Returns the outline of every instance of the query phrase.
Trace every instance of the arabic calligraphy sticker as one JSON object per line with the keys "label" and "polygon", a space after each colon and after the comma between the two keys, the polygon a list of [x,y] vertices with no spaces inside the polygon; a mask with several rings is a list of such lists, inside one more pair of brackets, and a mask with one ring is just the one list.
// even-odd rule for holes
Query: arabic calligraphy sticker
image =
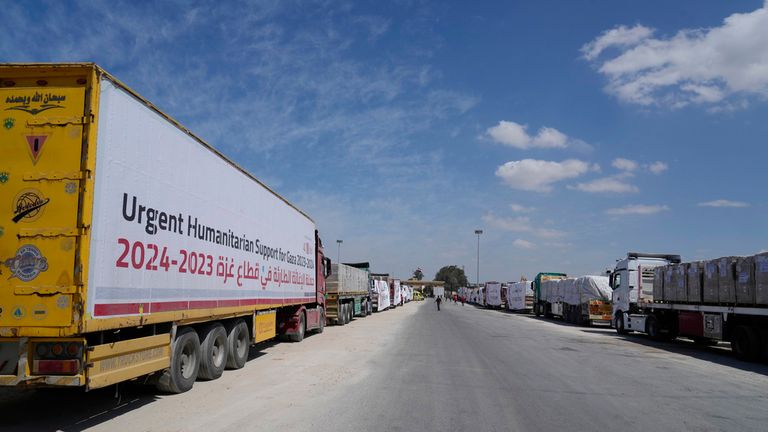
{"label": "arabic calligraphy sticker", "polygon": [[33,222],[40,218],[43,214],[45,206],[50,202],[50,198],[45,198],[39,190],[35,189],[25,189],[18,194],[14,200],[13,205],[13,222],[18,223],[19,221],[26,222]]}

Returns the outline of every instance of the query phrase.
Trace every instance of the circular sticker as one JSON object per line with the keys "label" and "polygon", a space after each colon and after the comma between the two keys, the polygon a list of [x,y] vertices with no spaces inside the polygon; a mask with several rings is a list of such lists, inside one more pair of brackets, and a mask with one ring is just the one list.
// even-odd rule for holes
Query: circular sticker
{"label": "circular sticker", "polygon": [[33,189],[24,189],[15,197],[13,205],[13,217],[12,219],[14,223],[23,222],[34,222],[42,216],[45,206],[50,202],[50,198],[45,198],[39,190]]}
{"label": "circular sticker", "polygon": [[15,277],[24,282],[28,282],[36,278],[42,272],[48,269],[47,259],[43,256],[38,248],[32,245],[25,245],[17,250],[15,257],[7,259],[3,264],[11,270],[11,275],[10,279]]}

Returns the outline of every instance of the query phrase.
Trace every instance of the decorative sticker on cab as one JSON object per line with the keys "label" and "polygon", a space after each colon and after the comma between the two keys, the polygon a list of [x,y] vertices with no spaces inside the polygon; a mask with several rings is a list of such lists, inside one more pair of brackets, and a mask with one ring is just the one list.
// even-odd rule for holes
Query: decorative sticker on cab
{"label": "decorative sticker on cab", "polygon": [[15,119],[9,117],[9,118],[4,119],[3,124],[4,128],[7,130],[9,130],[13,128],[15,124]]}
{"label": "decorative sticker on cab", "polygon": [[38,163],[44,144],[47,139],[47,135],[27,135],[26,138],[30,155],[34,164]]}
{"label": "decorative sticker on cab", "polygon": [[17,104],[6,109],[6,111],[15,110],[26,112],[32,115],[36,115],[47,110],[59,108],[65,108],[60,103],[66,100],[66,96],[49,93],[46,94],[35,92],[30,95],[11,95],[6,98],[5,103],[10,104]]}
{"label": "decorative sticker on cab", "polygon": [[50,202],[50,198],[45,198],[39,190],[33,189],[25,189],[16,196],[13,206],[13,216],[12,221],[17,224],[19,221],[26,222],[34,222],[42,216],[45,206]]}
{"label": "decorative sticker on cab", "polygon": [[42,254],[38,248],[33,245],[28,244],[19,248],[16,253],[16,256],[5,260],[3,264],[11,270],[11,276],[7,279],[17,278],[25,283],[33,280],[42,272],[46,271],[48,267],[47,259]]}

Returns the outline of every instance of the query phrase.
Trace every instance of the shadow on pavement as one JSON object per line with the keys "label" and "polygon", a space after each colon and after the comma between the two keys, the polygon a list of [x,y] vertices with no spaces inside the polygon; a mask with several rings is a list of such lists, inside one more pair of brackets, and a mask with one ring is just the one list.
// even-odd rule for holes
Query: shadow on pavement
{"label": "shadow on pavement", "polygon": [[[87,392],[82,389],[65,388],[31,389],[0,388],[0,432],[21,431],[51,431],[78,432],[98,425],[137,409],[141,408],[165,397],[173,397],[184,398],[185,394],[175,395],[168,395],[161,393],[152,385],[146,384],[144,378]],[[269,341],[250,347],[248,362],[266,354],[265,350],[279,342]],[[142,430],[141,425],[136,425],[136,430]]]}
{"label": "shadow on pavement", "polygon": [[674,341],[666,342],[653,340],[645,334],[637,334],[619,335],[614,332],[597,331],[584,328],[582,332],[608,337],[618,338],[638,344],[674,353],[689,356],[701,360],[746,371],[760,374],[768,376],[768,364],[757,362],[748,362],[737,359],[730,350],[730,344],[726,342],[721,342],[716,346],[701,346],[688,339],[679,338]]}

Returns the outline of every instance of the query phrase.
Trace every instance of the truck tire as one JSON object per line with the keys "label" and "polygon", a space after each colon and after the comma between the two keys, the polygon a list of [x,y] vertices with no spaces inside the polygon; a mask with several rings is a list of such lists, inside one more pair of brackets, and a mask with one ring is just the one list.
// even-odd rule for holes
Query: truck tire
{"label": "truck tire", "polygon": [[200,364],[201,353],[200,350],[200,341],[196,332],[190,327],[184,327],[178,330],[176,338],[172,345],[172,355],[169,369],[166,369],[158,379],[156,386],[160,391],[175,394],[186,392],[192,388],[197,377]]}
{"label": "truck tire", "polygon": [[540,317],[541,315],[540,305],[537,303],[535,304],[534,305],[534,313],[536,317]]}
{"label": "truck tire", "polygon": [[198,372],[198,378],[205,380],[215,380],[221,376],[226,366],[228,355],[227,350],[228,346],[227,333],[223,325],[219,323],[215,323],[206,327],[202,334],[200,368]]}
{"label": "truck tire", "polygon": [[298,331],[290,336],[290,340],[293,342],[301,342],[304,338],[306,330],[306,321],[304,312],[299,314]]}
{"label": "truck tire", "polygon": [[239,319],[232,324],[228,331],[227,338],[227,358],[226,369],[239,369],[244,367],[248,357],[250,345],[249,330],[244,320]]}
{"label": "truck tire", "polygon": [[756,361],[760,353],[760,342],[756,331],[751,326],[740,325],[735,328],[731,342],[732,350],[738,359],[746,361]]}
{"label": "truck tire", "polygon": [[341,303],[340,302],[337,306],[337,313],[336,324],[340,326],[344,326],[346,323],[346,309],[345,304]]}
{"label": "truck tire", "polygon": [[649,315],[646,317],[645,328],[645,332],[651,339],[656,340],[662,340],[660,332],[660,327],[658,318],[654,315]]}
{"label": "truck tire", "polygon": [[317,329],[316,328],[316,333],[323,333],[326,322],[326,318],[324,310],[321,306],[318,311],[319,315],[319,325]]}
{"label": "truck tire", "polygon": [[614,327],[618,335],[625,335],[629,332],[625,329],[625,325],[623,313],[619,311],[620,312],[617,312],[614,318]]}
{"label": "truck tire", "polygon": [[350,322],[353,321],[354,317],[354,303],[352,302],[347,304],[348,310],[348,321],[346,322]]}

